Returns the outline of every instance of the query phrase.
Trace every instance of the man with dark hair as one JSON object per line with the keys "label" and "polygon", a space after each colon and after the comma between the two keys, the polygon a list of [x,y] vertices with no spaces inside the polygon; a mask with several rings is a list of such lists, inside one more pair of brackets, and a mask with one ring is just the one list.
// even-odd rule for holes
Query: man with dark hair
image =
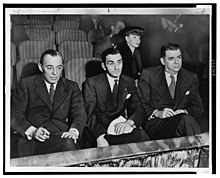
{"label": "man with dark hair", "polygon": [[102,67],[105,71],[105,73],[100,74],[94,77],[88,78],[85,83],[83,91],[85,106],[88,118],[88,127],[91,132],[96,139],[98,148],[100,147],[117,144],[121,144],[135,142],[139,142],[148,140],[148,138],[144,131],[139,127],[141,126],[144,114],[144,111],[140,101],[137,95],[135,86],[134,79],[121,74],[123,62],[120,52],[114,48],[109,48],[103,52],[102,57]]}
{"label": "man with dark hair", "polygon": [[22,79],[21,80],[16,90],[12,96],[12,114],[11,127],[20,134],[21,138],[19,139],[18,148],[19,156],[26,156],[44,154],[55,152],[74,150],[79,148],[78,142],[86,122],[86,114],[84,108],[83,97],[76,82],[71,81],[61,77],[63,66],[63,56],[57,51],[51,49],[44,52],[41,57],[38,66],[42,74],[36,75]]}
{"label": "man with dark hair", "polygon": [[143,35],[144,29],[144,28],[137,26],[128,26],[130,27],[126,27],[119,32],[119,36],[120,34],[124,39],[124,41],[120,44],[119,44],[117,48],[118,48],[122,56],[123,60],[123,65],[122,74],[126,75],[135,79],[138,79],[140,74],[142,70],[142,62],[140,53],[138,49],[139,46],[141,42],[141,36]]}
{"label": "man with dark hair", "polygon": [[151,139],[160,139],[199,134],[201,133],[200,128],[196,120],[200,115],[203,111],[203,107],[202,103],[201,98],[198,91],[198,80],[197,75],[183,68],[182,67],[182,50],[180,46],[176,44],[167,44],[161,47],[161,56],[160,60],[163,66],[158,66],[144,69],[140,77],[138,89],[138,94],[142,102],[146,112],[146,119],[143,123],[143,128]]}

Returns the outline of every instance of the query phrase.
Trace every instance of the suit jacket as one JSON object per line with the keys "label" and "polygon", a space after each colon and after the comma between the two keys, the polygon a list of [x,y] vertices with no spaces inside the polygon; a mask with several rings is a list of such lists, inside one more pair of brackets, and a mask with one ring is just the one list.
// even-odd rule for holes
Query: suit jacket
{"label": "suit jacket", "polygon": [[[142,65],[141,56],[138,49],[135,49],[135,53],[133,57],[132,52],[126,42],[125,41],[119,45],[118,45],[117,49],[118,48],[122,56],[123,61],[123,65],[122,74],[123,74],[136,79],[139,78],[138,75],[142,70]],[[133,63],[134,59],[136,62],[136,71],[134,71],[133,67]]]}
{"label": "suit jacket", "polygon": [[180,109],[186,109],[188,114],[196,118],[203,112],[203,106],[201,98],[198,91],[198,80],[197,75],[183,68],[178,72],[175,93],[175,97],[173,100],[171,97],[168,86],[166,81],[164,69],[162,66],[158,66],[144,69],[140,77],[138,90],[138,94],[144,106],[146,113],[147,119],[152,113],[156,109],[162,110],[167,107],[173,109],[174,111]]}
{"label": "suit jacket", "polygon": [[144,116],[144,111],[140,101],[137,95],[135,86],[134,79],[123,75],[120,76],[119,82],[117,108],[116,110],[112,112],[107,109],[108,95],[111,91],[110,90],[110,86],[106,74],[102,73],[94,77],[88,78],[85,83],[83,91],[84,100],[85,102],[85,106],[88,118],[88,127],[93,134],[96,138],[103,134],[107,133],[107,129],[112,120],[113,120],[121,115],[125,117],[125,109],[127,109],[128,118],[134,121],[136,126],[139,127],[142,123]]}
{"label": "suit jacket", "polygon": [[59,133],[67,131],[71,128],[76,128],[81,136],[81,134],[86,122],[86,114],[84,108],[83,98],[78,86],[75,82],[68,80],[64,78],[60,78],[57,84],[55,92],[54,100],[53,104],[51,103],[44,79],[43,75],[41,74],[22,79],[12,97],[12,119],[11,124],[12,128],[18,132],[25,137],[25,131],[31,126],[39,127],[43,127],[47,129],[52,133]]}

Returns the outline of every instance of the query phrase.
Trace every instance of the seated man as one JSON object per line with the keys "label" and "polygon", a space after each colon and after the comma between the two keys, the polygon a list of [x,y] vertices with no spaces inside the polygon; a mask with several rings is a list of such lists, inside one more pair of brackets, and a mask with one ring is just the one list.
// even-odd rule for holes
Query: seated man
{"label": "seated man", "polygon": [[140,127],[144,116],[144,111],[140,101],[137,95],[135,86],[134,79],[123,75],[121,75],[123,61],[119,51],[114,48],[109,48],[103,52],[102,57],[102,67],[106,72],[93,77],[87,79],[84,86],[83,93],[88,120],[88,127],[91,132],[97,141],[97,146],[100,147],[117,144],[121,144],[135,142],[139,142],[149,140],[145,133]]}
{"label": "seated man", "polygon": [[21,80],[16,90],[12,96],[12,114],[11,127],[21,135],[18,147],[19,156],[26,156],[73,150],[79,149],[78,141],[86,122],[86,114],[84,108],[83,98],[78,86],[77,83],[73,82],[61,77],[64,62],[62,55],[58,52],[52,49],[44,52],[41,57],[38,66],[42,74],[37,75],[25,78]]}
{"label": "seated man", "polygon": [[168,44],[161,47],[161,56],[160,60],[163,66],[158,66],[144,69],[141,75],[139,82],[138,90],[138,94],[142,102],[146,112],[146,119],[143,123],[143,128],[151,139],[162,139],[183,136],[188,136],[197,134],[201,134],[200,128],[196,120],[203,111],[203,107],[202,103],[201,98],[198,91],[198,80],[197,75],[180,67],[182,67],[182,54],[181,47],[176,44]]}

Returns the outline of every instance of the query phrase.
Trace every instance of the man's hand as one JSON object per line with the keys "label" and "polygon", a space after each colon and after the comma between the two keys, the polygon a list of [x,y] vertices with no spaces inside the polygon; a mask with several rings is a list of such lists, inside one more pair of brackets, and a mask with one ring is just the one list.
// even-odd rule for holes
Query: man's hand
{"label": "man's hand", "polygon": [[175,115],[175,113],[172,109],[168,108],[166,108],[161,111],[157,110],[159,111],[156,111],[154,115],[159,118],[165,118],[170,117]]}
{"label": "man's hand", "polygon": [[34,138],[39,141],[42,142],[43,142],[47,139],[49,139],[50,132],[46,129],[42,127],[39,127],[39,128],[35,130],[33,134],[33,138]]}
{"label": "man's hand", "polygon": [[175,111],[175,115],[183,113],[187,114],[187,111],[183,109],[179,109]]}
{"label": "man's hand", "polygon": [[77,143],[78,136],[76,132],[77,131],[71,130],[70,131],[62,133],[61,138],[72,138],[74,141],[74,143]]}
{"label": "man's hand", "polygon": [[135,127],[134,128],[130,122],[129,121],[131,120],[129,120],[125,122],[122,122],[115,124],[115,128],[114,133],[115,131],[116,135],[120,135],[126,133],[131,133]]}
{"label": "man's hand", "polygon": [[102,147],[109,146],[109,144],[105,138],[104,139],[105,134],[102,135],[97,138],[97,147]]}

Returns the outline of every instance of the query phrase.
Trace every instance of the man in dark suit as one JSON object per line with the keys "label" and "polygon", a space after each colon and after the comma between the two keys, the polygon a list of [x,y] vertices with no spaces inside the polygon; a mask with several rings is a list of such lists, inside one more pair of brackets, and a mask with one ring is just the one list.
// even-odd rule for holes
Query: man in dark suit
{"label": "man in dark suit", "polygon": [[145,133],[140,127],[142,123],[144,112],[143,108],[139,99],[137,95],[135,86],[134,79],[121,74],[123,61],[120,53],[117,49],[113,48],[109,48],[103,52],[102,57],[102,67],[106,72],[93,77],[87,79],[84,86],[83,93],[88,120],[88,127],[91,132],[96,139],[98,147],[108,146],[109,145],[129,143],[134,142],[139,142],[149,140]]}
{"label": "man in dark suit", "polygon": [[161,56],[160,60],[163,66],[158,66],[144,69],[140,77],[138,90],[138,94],[142,102],[146,112],[146,119],[143,123],[143,127],[147,134],[149,135],[150,139],[161,139],[174,137],[185,136],[193,135],[201,133],[200,128],[196,120],[200,115],[203,111],[203,107],[202,103],[201,98],[198,91],[198,80],[197,75],[183,68],[182,69],[182,50],[180,46],[176,44],[167,44],[161,47]]}
{"label": "man in dark suit", "polygon": [[141,42],[141,37],[143,34],[144,30],[142,27],[136,26],[128,26],[130,27],[126,27],[119,32],[119,36],[120,34],[124,39],[124,41],[120,44],[119,44],[117,48],[118,48],[122,56],[123,60],[123,65],[122,74],[126,75],[135,79],[138,79],[140,74],[142,70],[142,62],[140,53],[138,49],[139,46]]}
{"label": "man in dark suit", "polygon": [[19,156],[25,156],[42,154],[79,149],[78,142],[86,122],[86,114],[84,108],[83,98],[78,86],[77,83],[73,82],[61,77],[63,66],[63,56],[58,52],[52,49],[44,52],[41,57],[38,66],[42,74],[37,75],[25,78],[21,80],[16,90],[12,96],[12,114],[11,127],[20,134],[19,144],[18,148]]}

